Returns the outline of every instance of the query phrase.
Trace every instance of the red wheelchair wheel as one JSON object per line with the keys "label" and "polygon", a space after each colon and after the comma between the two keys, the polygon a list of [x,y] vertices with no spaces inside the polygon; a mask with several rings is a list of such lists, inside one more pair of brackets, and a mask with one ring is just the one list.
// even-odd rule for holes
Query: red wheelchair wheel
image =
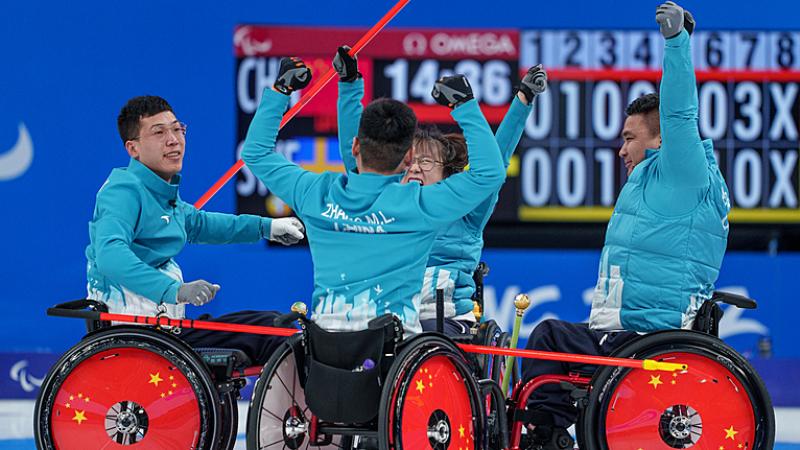
{"label": "red wheelchair wheel", "polygon": [[738,449],[771,449],[774,438],[774,415],[768,395],[760,379],[744,358],[713,336],[685,331],[670,331],[649,335],[637,340],[620,350],[616,356],[655,359],[661,361],[674,361],[688,364],[688,370],[680,372],[657,372],[609,367],[599,370],[592,382],[593,387],[582,425],[582,441],[589,443],[588,448],[623,450],[644,448],[655,450],[682,449],[686,448],[716,450],[721,448]]}
{"label": "red wheelchair wheel", "polygon": [[39,448],[66,450],[107,449],[122,448],[135,445],[137,449],[194,448],[201,449],[210,448],[217,438],[220,406],[211,380],[203,364],[190,348],[176,338],[165,333],[139,327],[112,327],[88,336],[64,355],[48,374],[37,402],[35,416],[37,420],[36,439]]}
{"label": "red wheelchair wheel", "polygon": [[425,449],[442,450],[450,448],[459,449],[484,449],[484,406],[476,383],[461,352],[448,339],[430,335],[420,335],[406,344],[396,359],[386,378],[387,382],[383,390],[379,415],[379,440],[381,449]]}

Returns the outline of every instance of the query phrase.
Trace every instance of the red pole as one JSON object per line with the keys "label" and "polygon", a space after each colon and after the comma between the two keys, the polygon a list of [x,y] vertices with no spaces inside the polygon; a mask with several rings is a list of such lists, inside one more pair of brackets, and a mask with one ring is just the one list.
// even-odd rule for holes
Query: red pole
{"label": "red pole", "polygon": [[[280,128],[282,128],[334,78],[335,70],[331,67],[323,74],[321,78],[308,89],[303,95],[297,104],[284,114],[283,118],[280,124]],[[357,55],[388,23],[392,19],[411,1],[409,0],[399,0],[396,4],[352,47],[349,53],[353,56]],[[243,160],[238,160],[235,164],[224,173],[222,177],[217,180],[208,191],[206,191],[194,205],[197,209],[201,209],[244,165]]]}
{"label": "red pole", "polygon": [[152,317],[154,316],[140,316],[123,314],[105,313],[100,313],[100,320],[109,321],[152,325],[220,331],[279,336],[290,336],[300,331],[299,329],[249,325],[218,322],[203,321],[188,319],[174,319],[164,316]]}
{"label": "red pole", "polygon": [[[292,336],[301,330],[291,328],[273,327],[204,321],[188,319],[174,319],[164,316],[157,317],[107,313],[99,313],[100,320],[107,321],[130,323],[219,331],[281,336]],[[467,344],[456,344],[465,352],[498,355],[586,364],[636,368],[642,369],[646,360],[619,358],[541,351],[514,349]],[[675,367],[680,364],[670,364]]]}

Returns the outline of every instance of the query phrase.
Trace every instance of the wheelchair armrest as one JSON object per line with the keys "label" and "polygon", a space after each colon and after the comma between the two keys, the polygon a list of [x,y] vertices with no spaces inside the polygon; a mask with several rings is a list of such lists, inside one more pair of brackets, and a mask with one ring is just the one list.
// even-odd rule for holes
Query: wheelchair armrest
{"label": "wheelchair armrest", "polygon": [[721,302],[735,306],[744,309],[754,309],[758,306],[755,300],[741,295],[720,291],[714,291],[712,295],[711,301],[716,302]]}

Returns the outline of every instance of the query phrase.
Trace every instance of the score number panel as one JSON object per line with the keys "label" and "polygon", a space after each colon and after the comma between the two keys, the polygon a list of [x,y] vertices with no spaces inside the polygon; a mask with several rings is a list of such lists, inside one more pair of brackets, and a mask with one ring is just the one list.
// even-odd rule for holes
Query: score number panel
{"label": "score number panel", "polygon": [[[551,74],[550,90],[537,100],[534,113],[528,121],[518,151],[518,178],[509,180],[516,186],[517,217],[521,221],[564,220],[600,221],[607,219],[625,179],[625,171],[617,156],[626,105],[638,96],[657,90],[663,51],[663,39],[658,32],[564,31],[531,31],[520,34],[520,67],[525,68],[541,61]],[[798,207],[798,82],[800,78],[800,34],[793,32],[697,32],[692,39],[693,58],[697,72],[699,103],[699,130],[702,138],[713,140],[721,170],[727,181],[732,201],[731,221],[800,222]]]}

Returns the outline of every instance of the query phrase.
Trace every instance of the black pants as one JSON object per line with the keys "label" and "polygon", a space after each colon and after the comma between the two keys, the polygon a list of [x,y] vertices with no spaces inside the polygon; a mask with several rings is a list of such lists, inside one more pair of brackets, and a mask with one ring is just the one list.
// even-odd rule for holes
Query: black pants
{"label": "black pants", "polygon": [[[628,331],[612,332],[590,330],[587,323],[573,323],[557,320],[545,320],[536,326],[527,342],[526,349],[603,356],[608,356],[622,345],[637,337],[637,333]],[[575,423],[577,419],[577,411],[569,397],[569,393],[563,390],[556,384],[547,384],[536,390],[529,399],[528,408],[532,413],[532,424],[553,425],[566,428]],[[557,361],[550,361],[525,358],[522,362],[522,375],[525,382],[537,376],[548,374],[565,375],[575,371],[586,372],[593,372],[596,366],[580,365]]]}
{"label": "black pants", "polygon": [[[282,336],[274,336],[244,333],[226,332],[197,329],[183,329],[179,337],[194,348],[203,347],[228,348],[241,350],[250,358],[254,365],[263,365],[286,338]],[[200,320],[239,324],[265,326],[273,326],[274,320],[281,314],[275,311],[240,311],[222,315],[216,318],[201,317]]]}
{"label": "black pants", "polygon": [[[449,318],[445,318],[443,322],[443,331],[446,336],[455,336],[468,335],[473,323],[466,321],[460,321]],[[426,320],[421,320],[421,324],[423,331],[428,332],[437,331],[436,323],[436,319],[430,319]]]}

